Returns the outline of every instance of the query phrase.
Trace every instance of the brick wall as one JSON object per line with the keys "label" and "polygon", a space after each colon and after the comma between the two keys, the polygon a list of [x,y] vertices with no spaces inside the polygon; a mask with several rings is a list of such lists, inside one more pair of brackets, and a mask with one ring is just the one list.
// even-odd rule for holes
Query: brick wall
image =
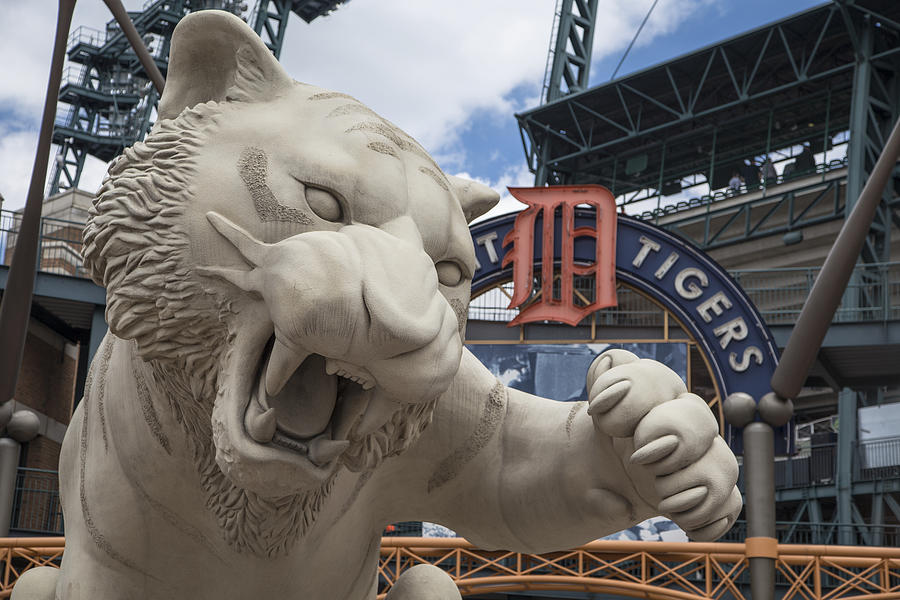
{"label": "brick wall", "polygon": [[21,368],[15,392],[16,401],[26,405],[65,425],[69,422],[73,401],[77,363],[77,349],[47,327],[32,320],[30,324]]}
{"label": "brick wall", "polygon": [[[77,367],[77,347],[69,343],[61,336],[39,322],[32,320],[29,327],[22,363],[15,391],[15,401],[63,424],[68,424],[71,416]],[[24,446],[22,466],[39,469],[57,470],[61,443],[40,435]]]}
{"label": "brick wall", "polygon": [[58,470],[59,458],[61,444],[40,435],[23,446],[23,454],[24,466],[35,469],[41,469],[54,471]]}

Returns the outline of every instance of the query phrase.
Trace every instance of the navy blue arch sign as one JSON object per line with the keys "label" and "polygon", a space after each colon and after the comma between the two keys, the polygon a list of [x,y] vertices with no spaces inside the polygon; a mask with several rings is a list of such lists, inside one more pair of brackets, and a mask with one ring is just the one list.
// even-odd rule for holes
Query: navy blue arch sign
{"label": "navy blue arch sign", "polygon": [[[617,221],[615,267],[616,279],[644,293],[668,309],[689,332],[707,358],[722,399],[734,392],[745,392],[757,399],[771,390],[769,383],[778,361],[777,349],[770,332],[750,299],[724,269],[699,249],[672,233],[642,221],[619,214]],[[474,296],[511,278],[512,268],[502,268],[502,260],[509,248],[503,248],[503,241],[513,228],[516,214],[509,214],[473,225],[470,229],[476,252],[477,263],[472,284]],[[574,261],[588,265],[595,260],[595,239],[580,236],[574,240]],[[790,424],[776,431],[776,452],[783,454],[791,450]],[[577,208],[575,215],[575,227],[592,227],[596,220],[593,208]],[[540,264],[542,252],[541,224],[535,225],[534,264]],[[557,216],[554,256],[560,256],[560,224]],[[729,441],[735,451],[740,451],[740,437],[729,432]]]}

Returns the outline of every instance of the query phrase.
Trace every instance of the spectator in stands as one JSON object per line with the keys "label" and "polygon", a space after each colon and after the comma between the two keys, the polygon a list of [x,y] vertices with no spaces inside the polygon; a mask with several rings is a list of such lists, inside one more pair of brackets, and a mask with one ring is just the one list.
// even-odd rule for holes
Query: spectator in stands
{"label": "spectator in stands", "polygon": [[736,194],[740,193],[743,181],[740,175],[737,171],[734,171],[728,185],[729,190],[732,194]]}
{"label": "spectator in stands", "polygon": [[801,152],[796,159],[796,172],[799,174],[804,174],[815,170],[815,159],[810,147],[809,143],[805,143]]}
{"label": "spectator in stands", "polygon": [[760,168],[760,177],[766,186],[777,184],[777,174],[774,165],[769,156],[767,156]]}
{"label": "spectator in stands", "polygon": [[758,168],[752,160],[745,159],[743,164],[740,169],[740,174],[745,186],[749,189],[757,187],[759,182],[759,172]]}
{"label": "spectator in stands", "polygon": [[785,181],[792,177],[796,174],[796,162],[791,162],[784,165],[782,173],[782,180]]}

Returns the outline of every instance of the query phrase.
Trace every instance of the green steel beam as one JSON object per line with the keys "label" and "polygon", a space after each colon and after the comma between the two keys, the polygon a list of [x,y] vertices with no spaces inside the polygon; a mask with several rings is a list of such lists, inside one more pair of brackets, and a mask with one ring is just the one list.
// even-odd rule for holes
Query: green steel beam
{"label": "green steel beam", "polygon": [[[106,298],[105,289],[97,285],[91,280],[78,277],[39,272],[35,276],[34,296],[38,296],[56,299],[67,300],[100,306],[105,306]],[[6,290],[9,269],[7,265],[0,265],[0,290]]]}
{"label": "green steel beam", "polygon": [[555,22],[558,23],[551,42],[548,59],[549,72],[545,74],[544,88],[542,98],[547,102],[587,89],[590,71],[592,47],[599,0],[558,0]]}
{"label": "green steel beam", "polygon": [[[53,140],[58,145],[57,156],[48,183],[49,194],[79,186],[87,154],[107,161],[146,135],[152,125],[152,116],[158,97],[123,33],[116,31],[101,40],[80,39],[77,31],[69,48],[69,62],[83,65],[81,80],[62,90],[60,100],[72,108],[67,112],[60,110],[61,118]],[[153,57],[161,71],[166,71],[172,31],[180,18],[193,11],[217,7],[241,15],[244,2],[237,0],[156,0],[145,6],[141,12],[131,16],[139,36],[152,36]],[[245,16],[276,57],[280,56],[290,15],[292,11],[308,22],[336,7],[340,0],[259,0],[256,11]],[[122,76],[121,84],[111,86],[107,83]]]}
{"label": "green steel beam", "polygon": [[252,26],[254,30],[261,38],[276,58],[279,58],[284,39],[288,21],[293,5],[292,0],[260,0],[257,12],[253,16]]}
{"label": "green steel beam", "polygon": [[[577,183],[593,182],[602,171],[613,172],[612,158],[635,150],[637,146],[729,122],[754,110],[781,110],[786,101],[806,99],[794,122],[774,122],[779,136],[808,123],[799,121],[821,109],[826,116],[817,116],[807,138],[821,140],[848,127],[849,91],[856,60],[852,44],[858,32],[841,17],[841,5],[829,4],[591,90],[563,97],[517,116],[529,167],[540,176],[537,183],[561,180]],[[879,15],[872,60],[885,63],[900,54],[900,49],[893,41],[900,30],[893,28],[900,16],[900,5],[870,0],[862,0],[845,8],[858,22],[860,11],[874,5]],[[738,149],[756,141],[762,154],[768,122],[755,129],[747,129],[743,140],[720,140],[718,148]],[[820,89],[824,95],[820,106],[811,100],[810,95]],[[685,144],[681,152],[686,157],[698,144]],[[628,190],[617,177],[617,192]],[[670,161],[674,170],[680,164],[676,156]]]}
{"label": "green steel beam", "polygon": [[[703,249],[711,249],[786,232],[813,225],[843,218],[844,188],[845,177],[838,175],[825,182],[817,181],[804,187],[750,199],[743,203],[720,207],[710,204],[683,211],[684,215],[664,218],[659,225],[684,236]],[[688,231],[690,227],[703,223],[703,228],[698,234]],[[802,195],[811,198],[800,205],[794,202],[795,198]]]}
{"label": "green steel beam", "polygon": [[845,525],[839,528],[838,543],[842,545],[849,545],[853,543],[853,529],[846,525],[853,522],[852,482],[852,460],[854,447],[856,440],[857,416],[857,392],[844,387],[838,395],[838,409],[839,427],[836,460],[836,472],[835,485],[837,500],[837,521]]}
{"label": "green steel beam", "polygon": [[[817,485],[813,486],[776,490],[776,503],[798,502],[806,499],[834,500],[837,496],[835,485]],[[869,496],[880,490],[887,492],[900,492],[900,479],[888,479],[890,480],[878,481],[854,482],[851,489],[851,495],[855,497],[862,496]]]}

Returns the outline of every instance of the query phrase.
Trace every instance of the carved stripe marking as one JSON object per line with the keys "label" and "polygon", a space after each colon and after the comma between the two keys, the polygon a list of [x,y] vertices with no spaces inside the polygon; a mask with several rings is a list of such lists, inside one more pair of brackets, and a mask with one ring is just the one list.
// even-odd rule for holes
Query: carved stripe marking
{"label": "carved stripe marking", "polygon": [[[85,526],[91,538],[97,547],[112,559],[152,579],[158,580],[138,567],[128,559],[117,552],[95,524],[88,506],[85,481],[88,446],[89,420],[89,406],[85,406],[82,415],[82,424],[79,453],[79,490],[80,502]],[[112,349],[113,341],[106,341],[104,346]],[[101,386],[105,383],[101,377]],[[104,348],[104,355],[107,353]]]}
{"label": "carved stripe marking", "polygon": [[492,437],[501,424],[506,410],[507,396],[505,387],[498,381],[490,392],[484,405],[481,418],[474,431],[465,442],[439,463],[427,484],[427,489],[429,493],[439,488],[457,477],[462,468],[474,458],[484,447]]}
{"label": "carved stripe marking", "polygon": [[584,402],[575,402],[571,408],[568,415],[566,422],[565,428],[567,436],[571,436],[573,424],[575,419],[578,412],[586,403]]}
{"label": "carved stripe marking", "polygon": [[166,452],[171,455],[171,450],[170,443],[163,430],[144,376],[135,361],[140,359],[133,355],[132,360],[132,371],[136,384],[138,397],[143,417],[153,436]]}
{"label": "carved stripe marking", "polygon": [[237,165],[239,170],[240,177],[250,192],[255,209],[262,222],[279,221],[293,222],[310,226],[313,222],[308,215],[298,209],[280,204],[267,184],[268,166],[268,158],[264,151],[255,147],[249,147],[243,151]]}
{"label": "carved stripe marking", "polygon": [[97,397],[97,407],[99,418],[103,443],[105,451],[108,451],[108,438],[105,414],[105,394],[106,390],[107,374],[114,344],[108,336],[103,340],[97,377],[99,381],[99,387]]}

